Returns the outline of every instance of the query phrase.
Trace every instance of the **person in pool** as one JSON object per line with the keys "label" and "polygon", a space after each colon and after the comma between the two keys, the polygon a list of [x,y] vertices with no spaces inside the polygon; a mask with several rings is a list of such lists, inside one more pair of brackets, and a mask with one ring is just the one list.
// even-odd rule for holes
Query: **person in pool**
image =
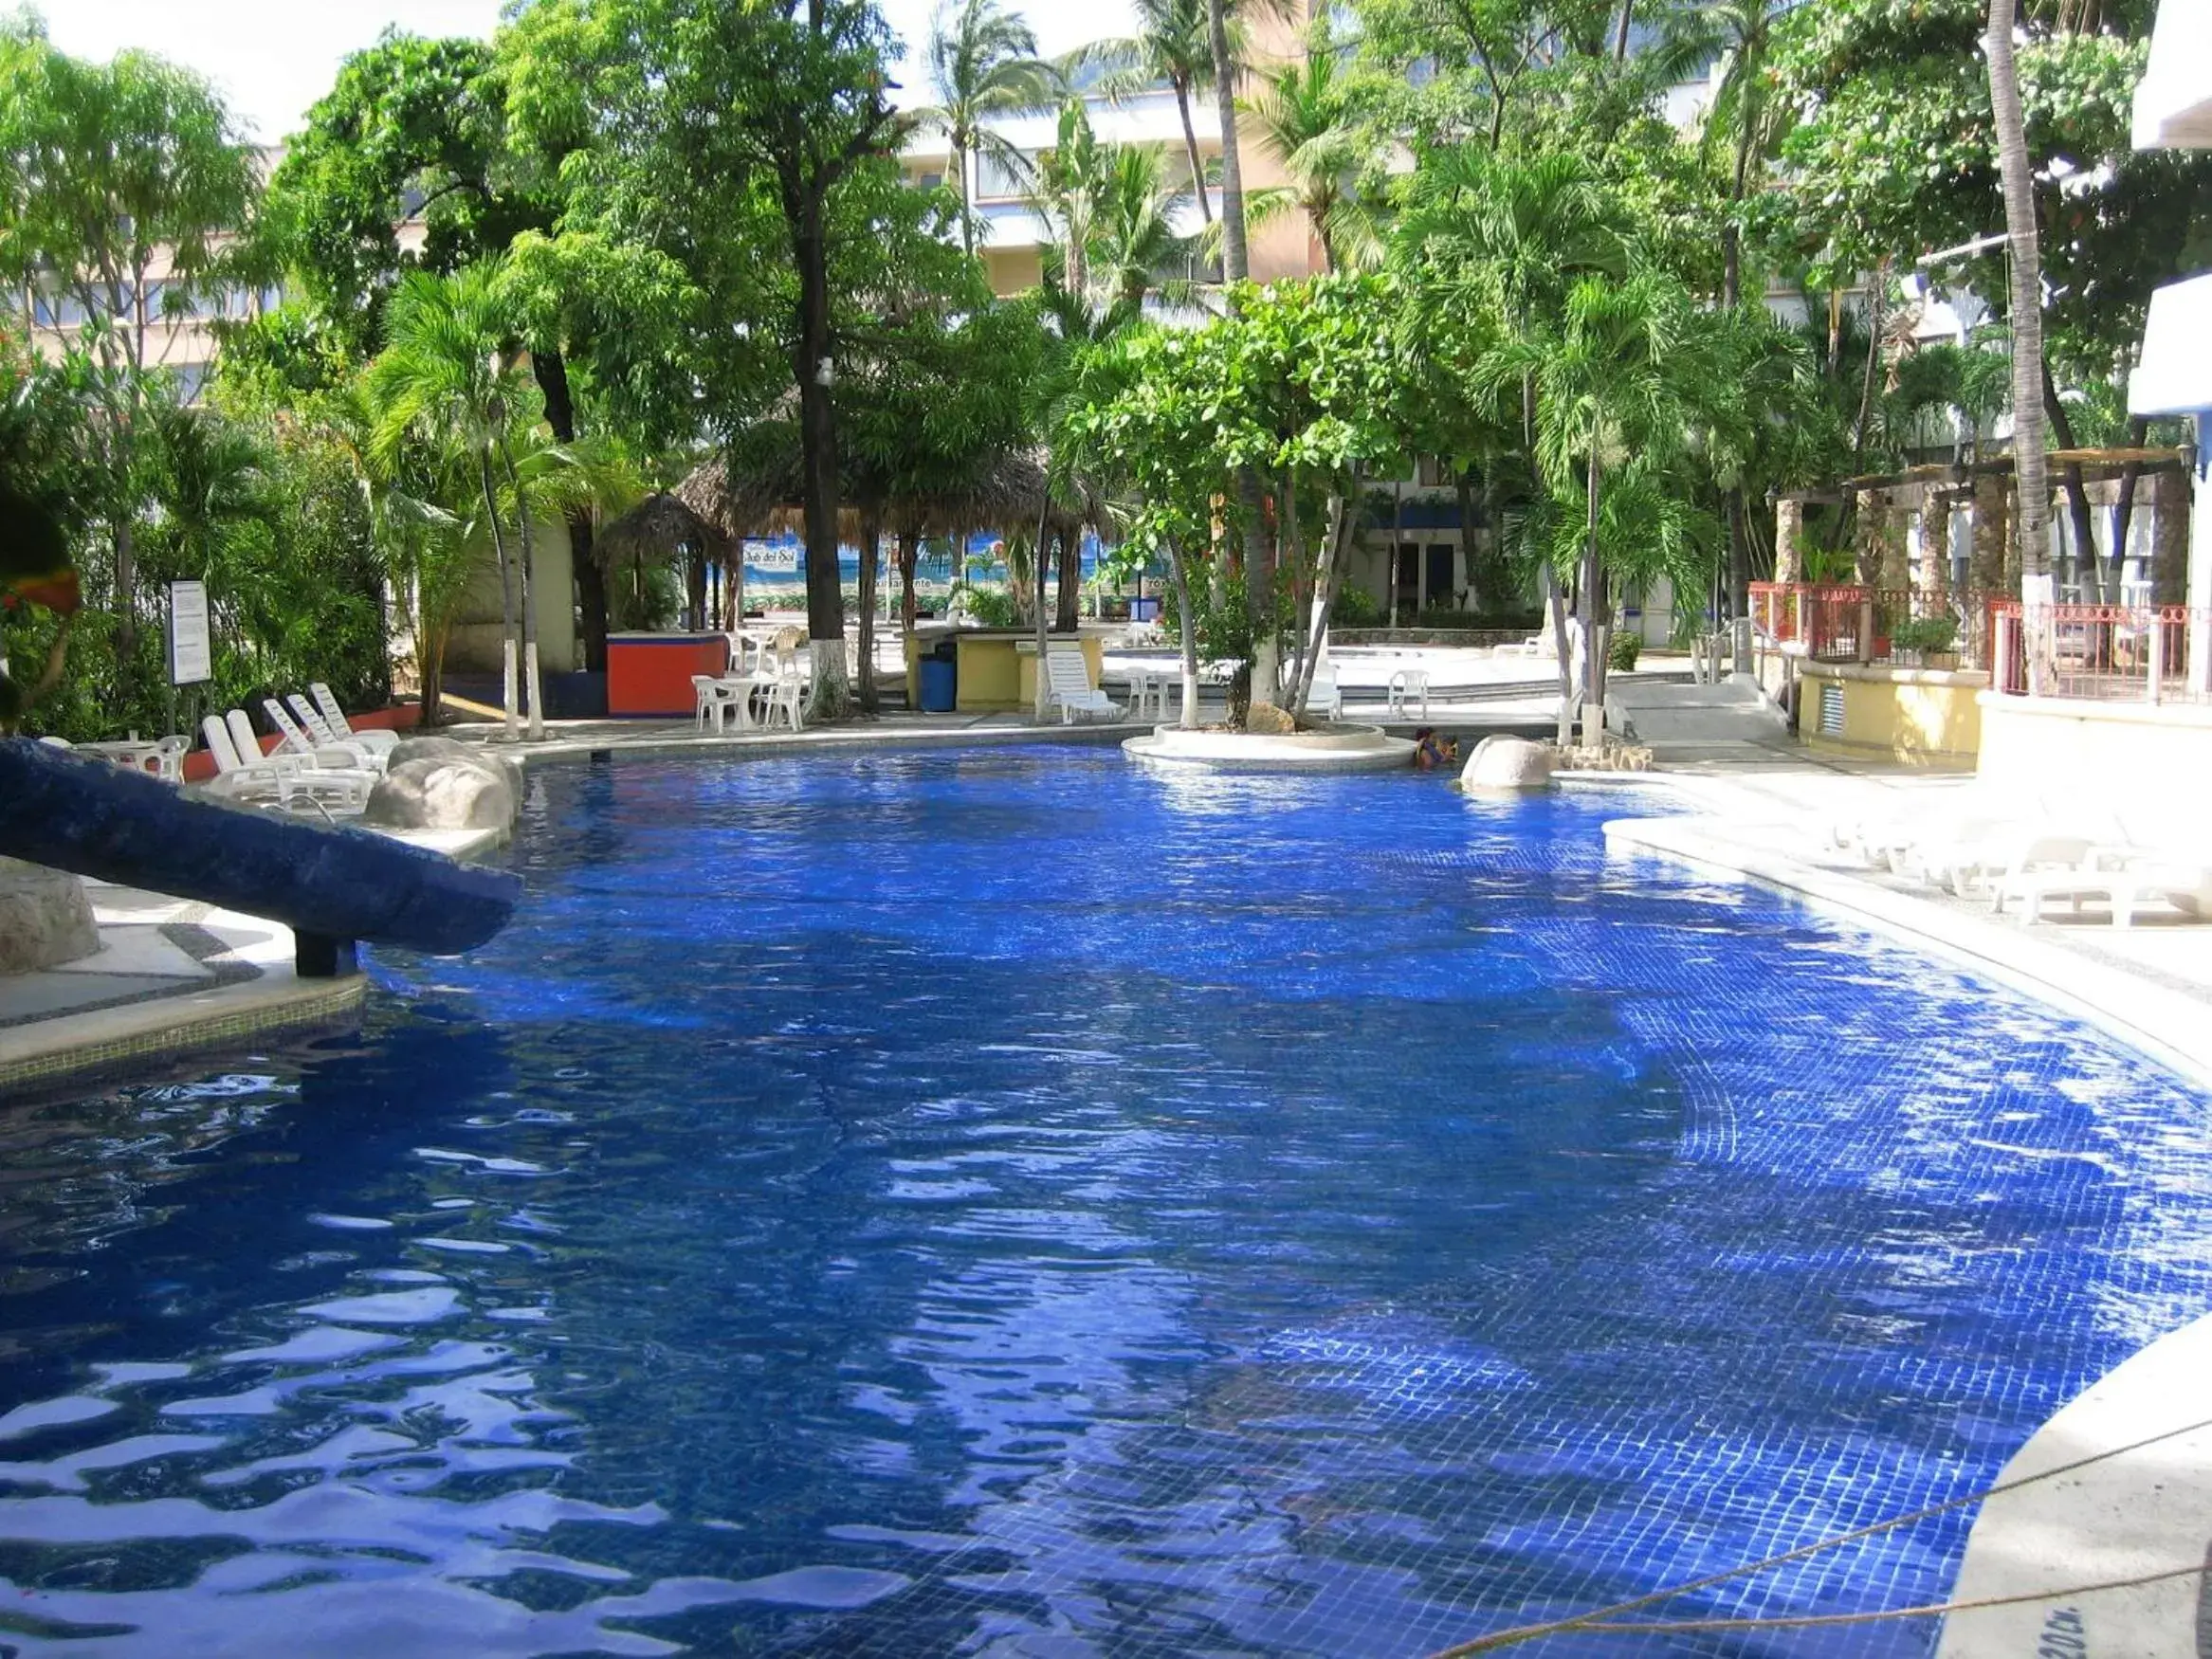
{"label": "person in pool", "polygon": [[1418,770],[1432,770],[1449,766],[1457,760],[1458,747],[1455,739],[1442,738],[1433,728],[1421,727],[1413,735],[1417,745],[1415,763]]}

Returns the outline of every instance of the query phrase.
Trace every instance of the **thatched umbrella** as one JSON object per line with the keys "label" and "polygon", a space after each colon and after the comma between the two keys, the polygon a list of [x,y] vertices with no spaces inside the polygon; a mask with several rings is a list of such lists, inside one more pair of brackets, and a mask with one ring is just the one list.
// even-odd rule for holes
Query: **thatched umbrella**
{"label": "thatched umbrella", "polygon": [[685,559],[688,592],[694,610],[704,617],[706,565],[711,561],[726,567],[732,540],[715,521],[698,513],[676,494],[656,491],[600,529],[594,540],[593,555],[603,571],[612,575],[626,566],[635,568]]}

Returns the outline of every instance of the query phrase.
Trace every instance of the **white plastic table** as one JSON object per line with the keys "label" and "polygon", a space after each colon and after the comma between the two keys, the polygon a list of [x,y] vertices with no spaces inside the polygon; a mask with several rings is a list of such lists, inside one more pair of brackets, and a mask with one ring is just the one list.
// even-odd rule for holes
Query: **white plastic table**
{"label": "white plastic table", "polygon": [[1139,720],[1144,718],[1148,705],[1161,720],[1168,717],[1168,698],[1172,688],[1179,709],[1181,687],[1180,665],[1168,668],[1140,664],[1127,670],[1131,693],[1131,715]]}

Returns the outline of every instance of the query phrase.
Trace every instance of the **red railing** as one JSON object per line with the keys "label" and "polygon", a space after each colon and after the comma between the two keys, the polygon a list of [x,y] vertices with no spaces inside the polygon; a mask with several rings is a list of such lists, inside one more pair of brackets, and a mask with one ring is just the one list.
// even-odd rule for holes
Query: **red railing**
{"label": "red railing", "polygon": [[1947,619],[1955,624],[1955,635],[1947,654],[1955,653],[1962,667],[1980,668],[1989,664],[1989,595],[1970,591],[1886,590],[1859,584],[1755,583],[1750,586],[1751,613],[1760,629],[1777,642],[1799,645],[1812,660],[1837,662],[1890,662],[1897,653],[1892,637],[1901,622]]}
{"label": "red railing", "polygon": [[2019,601],[1999,601],[1990,608],[1994,690],[2022,696],[2030,692],[2029,630],[2032,625],[2049,629],[2045,654],[2050,666],[2042,694],[2079,700],[2212,702],[2212,611],[2179,606],[2061,604],[2027,614]]}

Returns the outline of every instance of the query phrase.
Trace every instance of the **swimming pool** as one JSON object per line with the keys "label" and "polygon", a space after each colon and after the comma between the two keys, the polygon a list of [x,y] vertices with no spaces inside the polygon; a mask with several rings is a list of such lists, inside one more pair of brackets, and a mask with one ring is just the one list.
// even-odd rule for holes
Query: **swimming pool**
{"label": "swimming pool", "polygon": [[[1429,776],[1294,780],[1151,776],[1105,748],[1041,747],[710,765],[630,761],[534,772],[517,859],[531,894],[506,935],[463,962],[382,958],[364,1030],[226,1068],[0,1115],[0,1637],[29,1654],[1421,1654],[1455,1638],[1690,1577],[1979,1486],[2057,1403],[2148,1339],[2212,1306],[2212,1173],[2200,1098],[2164,1072],[2038,1006],[1762,894],[1604,858],[1598,826],[1651,799],[1601,793],[1475,805]],[[1961,1512],[1684,1602],[1679,1613],[1831,1612],[1941,1598],[1971,1517]],[[1932,1628],[1636,1644],[1637,1653],[1924,1653]],[[1628,1639],[1569,1638],[1539,1652],[1619,1653]]]}

